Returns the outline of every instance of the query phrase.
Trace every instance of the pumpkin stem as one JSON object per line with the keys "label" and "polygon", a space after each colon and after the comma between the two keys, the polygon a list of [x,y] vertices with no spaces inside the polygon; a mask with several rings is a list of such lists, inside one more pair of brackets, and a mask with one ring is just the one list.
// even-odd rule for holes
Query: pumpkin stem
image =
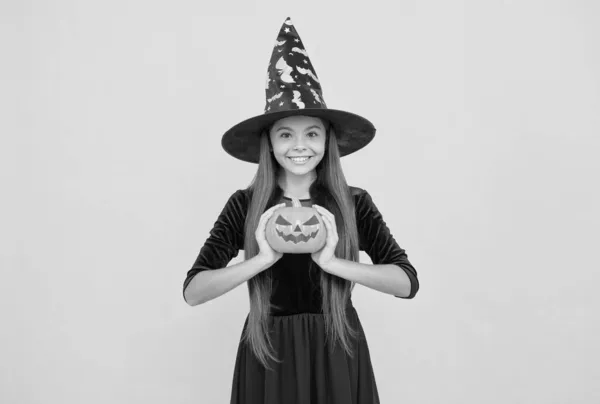
{"label": "pumpkin stem", "polygon": [[292,200],[292,206],[295,207],[302,207],[302,205],[299,199],[295,198],[291,198]]}

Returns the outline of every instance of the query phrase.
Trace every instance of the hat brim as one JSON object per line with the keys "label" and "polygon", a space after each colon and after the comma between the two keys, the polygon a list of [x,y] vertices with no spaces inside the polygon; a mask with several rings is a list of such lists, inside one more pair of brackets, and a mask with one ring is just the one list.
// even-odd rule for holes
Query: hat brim
{"label": "hat brim", "polygon": [[308,116],[321,118],[331,123],[335,132],[340,156],[346,156],[366,146],[374,137],[376,130],[373,124],[367,119],[355,114],[345,111],[326,108],[313,109],[312,108],[299,109],[280,111],[258,115],[241,122],[229,129],[222,137],[222,146],[227,153],[240,160],[252,163],[258,163],[260,151],[260,136],[262,132],[277,120],[290,116]]}

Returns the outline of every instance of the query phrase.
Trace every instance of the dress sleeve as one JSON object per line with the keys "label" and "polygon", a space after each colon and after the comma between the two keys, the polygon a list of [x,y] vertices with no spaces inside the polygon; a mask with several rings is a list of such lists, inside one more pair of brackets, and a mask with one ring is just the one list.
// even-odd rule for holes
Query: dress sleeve
{"label": "dress sleeve", "polygon": [[194,276],[200,272],[207,270],[214,270],[226,267],[231,260],[238,255],[239,251],[244,248],[244,228],[247,209],[247,201],[242,190],[239,190],[231,195],[222,211],[216,221],[198,255],[192,267],[187,273],[183,286],[184,299],[185,301],[185,291]]}
{"label": "dress sleeve", "polygon": [[411,289],[409,296],[404,297],[400,296],[395,297],[409,299],[414,297],[419,288],[419,283],[416,270],[409,261],[404,249],[401,248],[393,237],[382,216],[373,201],[368,191],[362,190],[358,197],[356,205],[357,221],[357,227],[359,235],[360,249],[366,252],[369,256],[374,264],[394,264],[400,266],[405,272],[410,279]]}

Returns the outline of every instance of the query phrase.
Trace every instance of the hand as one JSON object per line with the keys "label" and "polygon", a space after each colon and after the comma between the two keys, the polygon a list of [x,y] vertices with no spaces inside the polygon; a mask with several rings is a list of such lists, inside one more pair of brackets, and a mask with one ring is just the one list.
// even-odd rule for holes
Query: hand
{"label": "hand", "polygon": [[336,259],[335,254],[335,249],[339,239],[334,215],[326,209],[318,205],[313,204],[313,206],[319,213],[325,225],[327,232],[326,245],[320,250],[311,254],[312,259],[324,270],[326,271],[327,264]]}
{"label": "hand", "polygon": [[283,254],[273,250],[269,244],[266,239],[266,225],[268,221],[274,212],[276,210],[286,205],[285,203],[280,203],[282,204],[275,205],[266,211],[262,214],[255,232],[255,236],[258,244],[259,250],[258,256],[262,257],[270,266],[281,258]]}

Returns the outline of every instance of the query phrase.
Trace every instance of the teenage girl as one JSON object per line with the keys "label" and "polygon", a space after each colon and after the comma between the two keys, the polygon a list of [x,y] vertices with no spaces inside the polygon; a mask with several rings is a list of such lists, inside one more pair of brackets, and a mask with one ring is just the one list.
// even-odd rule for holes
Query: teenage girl
{"label": "teenage girl", "polygon": [[[412,299],[419,289],[417,274],[406,253],[396,242],[367,190],[347,185],[339,159],[365,146],[374,137],[375,129],[368,120],[352,113],[327,108],[323,100],[320,84],[296,30],[288,17],[281,28],[269,66],[267,82],[267,100],[264,114],[242,122],[225,133],[222,144],[227,152],[239,159],[259,165],[251,185],[233,193],[215,223],[184,283],[183,292],[185,301],[192,306],[204,303],[220,296],[243,283],[248,281],[250,310],[243,327],[237,354],[232,385],[231,404],[365,404],[380,403],[365,334],[351,299],[351,291],[356,283],[399,298]],[[313,254],[281,254],[272,249],[265,237],[266,223],[276,210],[291,203],[293,199],[316,209],[325,224],[327,235],[325,246]],[[372,259],[373,265],[358,262],[360,249]],[[236,265],[227,265],[243,249],[246,259]]]}

